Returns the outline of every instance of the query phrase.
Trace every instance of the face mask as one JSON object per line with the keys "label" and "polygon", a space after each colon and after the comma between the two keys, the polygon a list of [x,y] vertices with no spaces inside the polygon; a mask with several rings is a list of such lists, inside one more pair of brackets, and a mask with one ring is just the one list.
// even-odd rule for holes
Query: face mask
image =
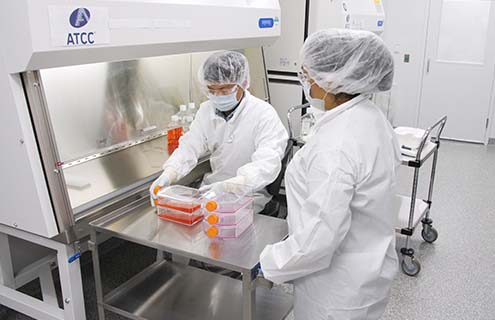
{"label": "face mask", "polygon": [[328,91],[325,95],[323,99],[318,99],[311,97],[311,95],[310,90],[312,85],[309,81],[303,81],[302,84],[304,92],[306,99],[310,104],[313,108],[317,109],[324,112],[326,111],[325,106],[325,99],[328,93]]}
{"label": "face mask", "polygon": [[237,106],[239,102],[237,99],[237,89],[236,91],[230,94],[226,95],[220,95],[218,96],[211,94],[208,95],[209,100],[215,105],[216,109],[222,112],[227,112],[232,110]]}

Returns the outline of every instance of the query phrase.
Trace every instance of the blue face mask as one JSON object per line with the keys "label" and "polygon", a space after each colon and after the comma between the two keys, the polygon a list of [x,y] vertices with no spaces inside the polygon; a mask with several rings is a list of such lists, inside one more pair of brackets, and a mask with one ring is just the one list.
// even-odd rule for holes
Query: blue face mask
{"label": "blue face mask", "polygon": [[208,95],[209,100],[215,105],[216,109],[222,112],[227,112],[232,110],[237,106],[239,102],[237,99],[237,89],[236,91],[230,94],[226,95],[219,95],[219,96],[211,94]]}

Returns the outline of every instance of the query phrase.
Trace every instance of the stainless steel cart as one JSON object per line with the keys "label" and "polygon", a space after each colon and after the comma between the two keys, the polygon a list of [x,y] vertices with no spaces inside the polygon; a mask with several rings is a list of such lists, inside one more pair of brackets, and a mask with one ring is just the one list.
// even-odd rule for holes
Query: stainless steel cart
{"label": "stainless steel cart", "polygon": [[[400,207],[398,222],[398,227],[396,227],[396,232],[406,236],[405,246],[400,251],[403,257],[401,267],[404,273],[410,276],[415,276],[421,271],[421,266],[418,260],[414,256],[414,250],[409,245],[409,241],[420,221],[423,227],[421,234],[424,240],[429,243],[435,242],[438,237],[438,232],[432,225],[433,221],[430,217],[430,211],[432,203],[432,196],[441,136],[447,120],[446,115],[430,127],[426,129],[415,157],[402,155],[402,165],[409,167],[414,168],[414,172],[411,196],[409,197],[399,195]],[[419,171],[423,164],[433,155],[433,160],[429,186],[428,196],[426,200],[421,199],[417,199],[417,192],[419,180]],[[303,104],[292,107],[288,110],[288,119],[290,139],[294,141],[296,146],[300,147],[304,145],[304,140],[295,135],[293,113],[298,110],[306,110],[310,104]]]}
{"label": "stainless steel cart", "polygon": [[[409,197],[399,195],[400,203],[400,208],[398,221],[398,225],[396,232],[406,236],[405,246],[400,251],[403,257],[401,267],[404,273],[410,276],[415,276],[421,271],[421,266],[418,260],[414,256],[414,250],[409,245],[409,241],[419,223],[422,222],[422,230],[421,234],[424,240],[429,243],[435,242],[438,237],[438,232],[432,225],[433,221],[430,217],[430,211],[432,203],[432,197],[441,135],[447,120],[446,115],[430,127],[426,129],[415,157],[402,155],[402,165],[414,168],[414,171],[411,196]],[[428,196],[425,200],[417,198],[417,192],[419,180],[419,173],[420,169],[431,156],[433,156],[431,173],[430,178]]]}
{"label": "stainless steel cart", "polygon": [[[255,214],[254,224],[243,236],[234,240],[212,240],[206,237],[202,229],[201,223],[191,227],[184,226],[162,220],[155,215],[155,209],[149,206],[149,201],[145,199],[136,202],[121,210],[90,223],[92,228],[90,245],[93,255],[99,319],[104,319],[104,309],[132,319],[209,320],[230,320],[234,319],[251,320],[277,320],[286,317],[292,307],[292,297],[277,288],[256,287],[256,276],[259,264],[259,256],[265,246],[283,240],[288,234],[287,223],[283,220]],[[157,249],[159,253],[168,251],[173,257],[172,261],[166,261],[160,253],[156,262],[131,279],[112,291],[104,295],[102,288],[97,240],[101,233]],[[243,280],[238,280],[189,266],[189,259],[241,273]]]}

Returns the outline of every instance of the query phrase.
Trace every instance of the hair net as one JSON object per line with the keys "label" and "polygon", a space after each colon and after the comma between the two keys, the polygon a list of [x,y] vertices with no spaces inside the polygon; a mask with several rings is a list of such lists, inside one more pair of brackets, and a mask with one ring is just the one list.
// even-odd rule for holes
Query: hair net
{"label": "hair net", "polygon": [[310,77],[322,88],[332,94],[344,93],[351,94],[367,94],[390,90],[392,86],[394,68],[393,57],[380,38],[371,32],[345,29],[331,29],[317,32],[311,35],[305,42],[301,52],[303,66],[308,72]]}
{"label": "hair net", "polygon": [[200,68],[198,78],[200,83],[205,90],[208,85],[229,84],[236,84],[245,89],[249,88],[250,83],[249,66],[247,59],[243,54],[235,51],[225,51],[214,53],[209,56]]}

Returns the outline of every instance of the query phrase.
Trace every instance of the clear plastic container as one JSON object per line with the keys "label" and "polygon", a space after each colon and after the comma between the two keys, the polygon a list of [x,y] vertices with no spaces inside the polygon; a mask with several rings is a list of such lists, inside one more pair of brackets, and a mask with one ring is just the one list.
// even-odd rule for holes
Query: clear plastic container
{"label": "clear plastic container", "polygon": [[203,226],[206,234],[209,238],[226,239],[231,239],[240,237],[253,223],[254,218],[253,214],[247,214],[238,224],[230,226],[210,225],[207,221],[203,221]]}
{"label": "clear plastic container", "polygon": [[301,119],[301,139],[306,140],[311,133],[311,131],[316,122],[316,119],[313,113],[307,112]]}
{"label": "clear plastic container", "polygon": [[205,212],[205,220],[208,224],[212,225],[225,226],[230,226],[238,224],[248,215],[253,215],[253,210],[252,201],[245,204],[246,205],[235,212],[231,213],[217,213],[215,212],[211,213]]}
{"label": "clear plastic container", "polygon": [[176,185],[178,186],[171,186],[163,189],[158,192],[156,205],[157,207],[157,213],[161,218],[186,225],[193,225],[202,220],[203,218],[203,211],[201,208],[201,195],[197,189]]}
{"label": "clear plastic container", "polygon": [[157,210],[158,216],[163,219],[188,226],[191,226],[203,220],[203,213],[201,209],[188,213],[179,210],[175,210],[158,205]]}
{"label": "clear plastic container", "polygon": [[224,193],[217,195],[213,193],[206,193],[204,196],[204,206],[205,210],[209,212],[213,212],[222,214],[227,213],[234,213],[243,208],[250,203],[252,206],[253,199],[245,194],[246,193],[241,194],[229,193]]}

